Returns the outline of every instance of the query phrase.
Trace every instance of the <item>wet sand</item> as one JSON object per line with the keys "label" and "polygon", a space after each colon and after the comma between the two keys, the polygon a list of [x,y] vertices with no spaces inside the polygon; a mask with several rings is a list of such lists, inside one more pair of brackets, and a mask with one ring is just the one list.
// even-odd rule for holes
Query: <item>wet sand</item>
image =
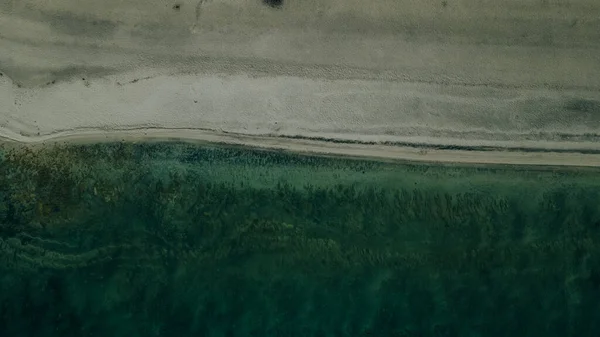
{"label": "wet sand", "polygon": [[246,146],[259,149],[282,150],[298,153],[339,156],[398,161],[409,161],[439,163],[474,164],[496,164],[549,166],[600,167],[600,154],[572,152],[574,149],[557,151],[548,150],[527,152],[507,149],[453,149],[435,148],[420,146],[407,146],[388,144],[345,143],[323,140],[302,139],[234,134],[204,130],[180,129],[176,130],[154,129],[139,129],[105,132],[92,130],[73,132],[64,132],[58,135],[41,137],[36,139],[23,138],[17,142],[4,138],[5,144],[16,145],[90,144],[108,142],[147,142],[178,141],[198,143],[212,143],[228,145]]}

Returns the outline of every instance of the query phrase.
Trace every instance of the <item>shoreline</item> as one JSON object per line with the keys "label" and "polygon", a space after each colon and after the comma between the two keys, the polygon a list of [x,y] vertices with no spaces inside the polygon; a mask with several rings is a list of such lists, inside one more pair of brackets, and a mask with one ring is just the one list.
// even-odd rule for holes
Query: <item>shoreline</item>
{"label": "shoreline", "polygon": [[526,152],[510,150],[490,150],[434,149],[423,147],[379,144],[347,143],[312,139],[271,136],[260,136],[195,129],[176,129],[140,128],[142,129],[108,131],[94,130],[65,132],[36,138],[24,137],[16,139],[0,135],[0,144],[13,145],[28,145],[32,146],[103,143],[110,142],[177,142],[217,144],[229,146],[244,146],[258,149],[286,151],[303,154],[347,157],[390,161],[403,161],[424,163],[477,165],[481,164],[502,165],[575,167],[585,167],[589,168],[600,167],[600,154],[587,154],[561,151],[556,153],[551,150],[544,152]]}

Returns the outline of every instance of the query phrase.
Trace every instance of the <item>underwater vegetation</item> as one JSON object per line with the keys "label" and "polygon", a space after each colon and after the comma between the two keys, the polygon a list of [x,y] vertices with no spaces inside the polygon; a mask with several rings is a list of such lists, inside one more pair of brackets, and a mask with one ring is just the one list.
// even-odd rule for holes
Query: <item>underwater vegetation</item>
{"label": "underwater vegetation", "polygon": [[203,144],[165,143],[109,143],[88,145],[6,146],[0,149],[0,336],[453,336],[600,336],[600,170],[466,166],[384,162],[306,155]]}

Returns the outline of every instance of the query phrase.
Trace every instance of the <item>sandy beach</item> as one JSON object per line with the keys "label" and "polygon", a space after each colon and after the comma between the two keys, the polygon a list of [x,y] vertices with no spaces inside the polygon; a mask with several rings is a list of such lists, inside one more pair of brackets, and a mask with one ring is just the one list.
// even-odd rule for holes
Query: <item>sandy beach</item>
{"label": "sandy beach", "polygon": [[70,0],[52,1],[2,1],[0,16],[0,138],[25,143],[114,139],[174,139],[212,141],[306,152],[445,162],[597,166],[600,149],[600,56],[599,3],[590,0],[550,1],[490,1],[421,2],[378,0],[366,4],[360,1],[285,1],[276,6],[256,0],[160,2],[110,0],[99,4]]}

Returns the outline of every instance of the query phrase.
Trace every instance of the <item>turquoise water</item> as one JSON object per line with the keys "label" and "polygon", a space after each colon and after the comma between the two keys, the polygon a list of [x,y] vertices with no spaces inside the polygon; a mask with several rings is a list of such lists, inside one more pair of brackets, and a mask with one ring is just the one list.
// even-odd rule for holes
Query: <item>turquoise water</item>
{"label": "turquoise water", "polygon": [[506,167],[468,167],[396,163],[308,156],[239,148],[173,143],[139,144],[118,143],[93,145],[0,149],[0,336],[531,336],[600,336],[600,171]]}

